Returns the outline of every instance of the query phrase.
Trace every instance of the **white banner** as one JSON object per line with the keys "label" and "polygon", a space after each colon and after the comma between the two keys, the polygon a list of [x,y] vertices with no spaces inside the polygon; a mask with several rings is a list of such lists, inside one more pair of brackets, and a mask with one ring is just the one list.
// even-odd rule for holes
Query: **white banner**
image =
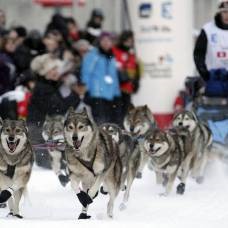
{"label": "white banner", "polygon": [[141,87],[139,92],[134,98],[135,105],[148,104],[154,113],[169,113],[173,111],[173,103],[177,95],[179,90],[183,88],[183,82],[187,75],[192,75],[193,71],[193,5],[192,0],[128,0],[129,9],[133,28],[135,35],[136,50],[139,58],[143,63],[144,73],[141,83]]}

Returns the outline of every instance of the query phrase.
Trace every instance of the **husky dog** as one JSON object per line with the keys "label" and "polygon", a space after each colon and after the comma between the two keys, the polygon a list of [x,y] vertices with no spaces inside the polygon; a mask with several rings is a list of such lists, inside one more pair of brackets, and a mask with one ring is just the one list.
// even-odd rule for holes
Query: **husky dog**
{"label": "husky dog", "polygon": [[[191,153],[190,152],[188,158],[186,161],[186,166],[190,167],[191,165],[189,164],[192,164],[192,176],[196,179],[197,183],[202,183],[204,178],[204,174],[205,168],[207,164],[212,144],[212,134],[210,130],[205,124],[198,120],[197,116],[192,112],[188,111],[182,111],[184,112],[177,113],[174,117],[173,122],[173,126],[176,127],[182,127],[186,128],[189,132],[191,137],[192,142],[192,146]],[[186,175],[187,177],[189,169],[185,175]]]}
{"label": "husky dog", "polygon": [[145,106],[133,107],[133,106],[129,108],[128,112],[124,120],[124,127],[132,136],[139,144],[140,151],[141,153],[140,166],[137,174],[137,178],[141,178],[143,169],[147,163],[149,158],[148,156],[145,152],[142,142],[145,136],[150,130],[155,128],[156,126],[155,120],[152,113],[146,104]]}
{"label": "husky dog", "polygon": [[0,137],[0,187],[1,191],[0,196],[0,203],[4,203],[8,201],[10,211],[9,216],[13,216],[18,218],[22,218],[19,209],[19,205],[22,195],[25,190],[31,174],[34,157],[33,153],[32,148],[28,139],[28,131],[25,122],[22,120],[2,120],[1,118],[0,123],[1,134]]}
{"label": "husky dog", "polygon": [[123,170],[121,183],[121,187],[124,191],[125,185],[125,181],[127,181],[126,190],[124,196],[123,201],[120,206],[120,210],[122,210],[126,208],[126,204],[128,200],[131,187],[139,167],[140,161],[140,154],[139,147],[135,145],[135,141],[132,138],[128,133],[123,131],[118,125],[114,124],[106,123],[108,124],[103,124],[102,123],[101,128],[108,133],[119,146],[120,157],[122,164]]}
{"label": "husky dog", "polygon": [[[153,169],[163,177],[163,184],[167,190],[161,195],[168,195],[171,191],[175,180],[178,174],[179,169],[182,169],[182,166],[187,156],[191,143],[189,135],[187,131],[179,131],[176,129],[170,130],[166,132],[158,129],[156,129],[149,132],[145,138],[144,143],[144,147],[150,158]],[[179,184],[177,188],[177,193],[183,194],[184,190],[183,184]],[[179,177],[182,179],[182,176]]]}
{"label": "husky dog", "polygon": [[[122,168],[121,162],[119,156],[118,146],[106,132],[96,126],[94,122],[91,121],[85,108],[81,113],[77,113],[70,109],[67,116],[65,123],[64,131],[66,143],[66,149],[65,149],[67,164],[70,174],[70,179],[73,190],[77,192],[77,196],[83,207],[79,219],[87,219],[91,217],[87,215],[88,206],[92,201],[103,182],[106,187],[110,197],[107,208],[107,213],[109,217],[113,217],[113,208],[115,199],[120,189],[121,182]],[[79,190],[79,184],[81,181],[83,190]]]}
{"label": "husky dog", "polygon": [[57,146],[61,146],[62,143],[64,143],[64,117],[60,115],[50,117],[46,115],[46,119],[43,125],[42,136],[44,140],[48,143],[50,143],[48,150],[51,160],[51,166],[56,175],[57,175],[62,186],[66,186],[66,185],[69,181],[68,175],[66,169],[61,169],[63,165],[61,164],[66,161],[65,160],[64,150]]}

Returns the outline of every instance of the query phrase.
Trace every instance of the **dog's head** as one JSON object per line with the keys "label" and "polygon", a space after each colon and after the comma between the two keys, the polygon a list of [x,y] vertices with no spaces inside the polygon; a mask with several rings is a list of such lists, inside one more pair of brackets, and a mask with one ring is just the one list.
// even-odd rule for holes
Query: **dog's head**
{"label": "dog's head", "polygon": [[106,124],[103,124],[100,126],[102,130],[103,130],[112,137],[112,138],[115,142],[119,144],[122,136],[122,131],[120,127],[118,125],[109,123],[104,123]]}
{"label": "dog's head", "polygon": [[155,126],[155,121],[151,111],[150,110],[146,104],[145,106],[133,107],[130,108],[124,120],[124,128],[134,136],[138,137],[145,134],[150,128]]}
{"label": "dog's head", "polygon": [[173,119],[173,127],[178,128],[182,128],[182,127],[187,129],[190,133],[194,131],[198,124],[198,119],[194,112],[187,111],[183,111],[181,112],[176,114]]}
{"label": "dog's head", "polygon": [[4,150],[7,154],[11,155],[15,155],[21,153],[24,148],[27,142],[28,138],[27,136],[28,132],[28,130],[25,121],[21,120],[10,120],[6,119],[8,120],[0,120],[1,124],[0,123],[1,133],[1,143]]}
{"label": "dog's head", "polygon": [[173,141],[171,136],[168,133],[161,130],[155,129],[157,130],[150,131],[146,136],[144,142],[144,147],[147,152],[151,157],[156,156],[154,157],[158,157],[166,153],[172,146]]}
{"label": "dog's head", "polygon": [[64,133],[66,142],[72,147],[79,153],[81,149],[85,148],[90,145],[90,143],[93,137],[95,130],[95,126],[94,124],[89,117],[86,109],[85,109],[80,113],[73,112],[75,111],[71,109],[68,112],[67,118],[66,118],[64,126]]}
{"label": "dog's head", "polygon": [[42,134],[43,139],[46,141],[60,142],[64,141],[64,117],[60,115],[56,115],[56,116],[49,117],[51,116],[46,116],[46,119],[43,125]]}

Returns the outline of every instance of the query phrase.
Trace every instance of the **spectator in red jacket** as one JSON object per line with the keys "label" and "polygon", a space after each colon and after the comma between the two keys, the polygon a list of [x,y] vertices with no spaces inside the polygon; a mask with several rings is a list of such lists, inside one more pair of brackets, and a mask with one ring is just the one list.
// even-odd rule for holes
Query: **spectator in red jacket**
{"label": "spectator in red jacket", "polygon": [[123,31],[119,38],[119,42],[117,44],[113,49],[113,52],[115,56],[117,63],[118,70],[119,74],[119,78],[122,95],[122,97],[123,117],[124,117],[128,108],[131,103],[131,96],[132,94],[137,92],[139,85],[139,67],[134,50],[134,36],[132,31]]}

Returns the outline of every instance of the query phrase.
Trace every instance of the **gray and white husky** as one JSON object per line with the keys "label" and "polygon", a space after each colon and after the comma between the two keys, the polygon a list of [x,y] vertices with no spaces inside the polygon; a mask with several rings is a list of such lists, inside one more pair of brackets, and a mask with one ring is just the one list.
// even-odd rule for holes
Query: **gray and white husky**
{"label": "gray and white husky", "polygon": [[[100,127],[110,135],[113,139],[119,146],[120,158],[122,163],[123,169],[121,184],[121,188],[124,190],[126,186],[126,192],[125,190],[123,201],[120,206],[120,210],[126,209],[126,205],[128,201],[131,187],[134,180],[136,176],[140,163],[140,153],[139,146],[135,145],[135,141],[133,139],[130,134],[123,130],[117,125],[116,124],[106,123],[107,124],[102,124]],[[125,183],[126,181],[126,185],[125,187]]]}
{"label": "gray and white husky", "polygon": [[1,129],[0,138],[0,187],[1,191],[0,196],[0,203],[8,202],[9,209],[10,211],[9,216],[13,216],[19,218],[23,218],[20,214],[19,208],[19,204],[22,196],[25,190],[30,177],[34,160],[34,156],[33,151],[28,138],[28,132],[26,124],[23,120],[4,120],[0,119],[0,131]]}
{"label": "gray and white husky", "polygon": [[[192,164],[192,172],[191,172],[193,177],[196,178],[197,183],[202,183],[204,178],[204,174],[206,165],[207,165],[210,154],[210,152],[212,144],[212,133],[210,129],[203,123],[198,119],[194,112],[188,111],[183,111],[179,113],[177,113],[174,117],[173,122],[173,126],[176,127],[182,127],[186,128],[189,132],[191,137],[192,142],[192,146],[191,151],[189,154],[188,159],[186,162],[186,165],[189,166]],[[186,175],[187,177],[187,172]]]}
{"label": "gray and white husky", "polygon": [[143,169],[148,162],[149,157],[147,153],[146,154],[145,149],[143,146],[143,140],[148,132],[156,127],[156,123],[152,113],[150,109],[149,109],[147,105],[143,105],[145,106],[141,106],[135,107],[133,106],[129,108],[127,115],[125,116],[124,123],[124,127],[132,136],[138,143],[140,150],[141,156],[140,160],[140,164],[137,175],[138,178],[141,178]]}
{"label": "gray and white husky", "polygon": [[46,119],[43,125],[42,134],[43,139],[48,143],[49,143],[48,151],[51,159],[51,166],[53,170],[58,177],[61,184],[64,186],[69,182],[68,173],[66,169],[66,163],[65,159],[64,148],[61,148],[61,144],[64,143],[64,116],[59,115],[56,115],[52,116],[46,116]]}
{"label": "gray and white husky", "polygon": [[[79,219],[87,219],[91,217],[87,215],[88,206],[93,200],[101,185],[104,184],[107,188],[109,195],[109,200],[107,208],[107,213],[109,217],[113,217],[113,208],[115,199],[120,189],[122,170],[122,165],[119,156],[119,148],[117,144],[106,132],[96,126],[89,117],[85,108],[81,113],[77,113],[70,109],[66,118],[65,123],[64,131],[66,143],[66,149],[65,149],[67,165],[70,173],[70,179],[73,190],[77,193],[78,198],[83,207]],[[82,190],[79,190],[80,181],[82,185]]]}

